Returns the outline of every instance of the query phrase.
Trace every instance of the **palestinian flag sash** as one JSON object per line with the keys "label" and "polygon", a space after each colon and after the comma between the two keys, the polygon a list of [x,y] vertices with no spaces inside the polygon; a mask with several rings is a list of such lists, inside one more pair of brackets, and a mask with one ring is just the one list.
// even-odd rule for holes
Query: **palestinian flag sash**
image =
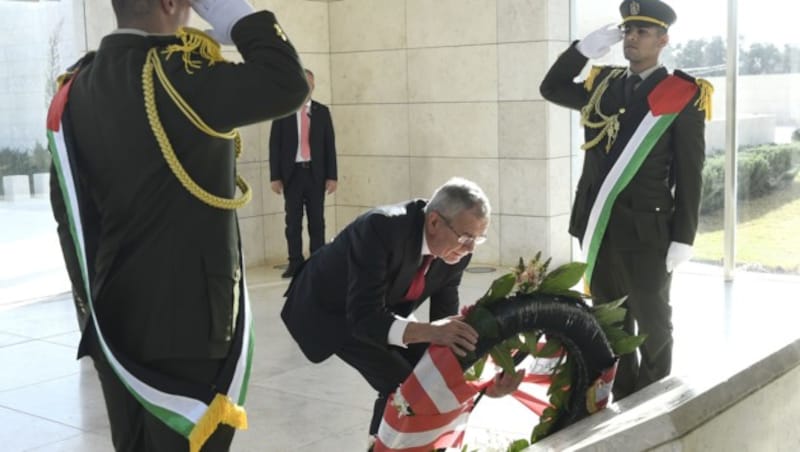
{"label": "palestinian flag sash", "polygon": [[[234,289],[239,294],[234,337],[231,344],[231,350],[213,385],[192,383],[161,375],[141,366],[114,350],[114,346],[105,340],[93,306],[92,290],[87,264],[87,256],[79,200],[83,198],[79,187],[75,182],[75,156],[70,152],[69,117],[66,107],[69,92],[75,73],[63,83],[52,101],[47,118],[48,143],[65,203],[71,235],[73,240],[96,336],[103,353],[117,376],[135,398],[152,414],[178,433],[187,438],[191,452],[197,452],[221,423],[240,429],[247,429],[247,418],[243,407],[250,375],[253,344],[252,316],[247,295],[245,277],[241,277]],[[244,269],[240,245],[240,268]]]}
{"label": "palestinian flag sash", "polygon": [[619,195],[634,177],[655,145],[680,113],[698,91],[698,86],[694,83],[678,76],[670,75],[659,83],[647,97],[649,109],[604,180],[592,207],[582,241],[587,263],[585,278],[587,285],[590,285],[598,253],[607,228],[613,205]]}

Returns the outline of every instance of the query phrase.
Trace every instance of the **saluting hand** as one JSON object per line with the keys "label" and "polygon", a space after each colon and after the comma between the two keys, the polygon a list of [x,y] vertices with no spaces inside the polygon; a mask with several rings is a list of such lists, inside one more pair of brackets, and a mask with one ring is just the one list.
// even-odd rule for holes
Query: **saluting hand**
{"label": "saluting hand", "polygon": [[236,23],[241,19],[254,11],[252,6],[245,0],[191,0],[192,7],[199,16],[211,25],[212,29],[205,31],[221,44],[233,44],[231,37],[231,30]]}
{"label": "saluting hand", "polygon": [[586,57],[591,59],[595,59],[603,57],[609,52],[612,45],[622,41],[624,34],[618,27],[613,24],[608,24],[590,33],[583,39],[577,43],[576,47],[578,51]]}

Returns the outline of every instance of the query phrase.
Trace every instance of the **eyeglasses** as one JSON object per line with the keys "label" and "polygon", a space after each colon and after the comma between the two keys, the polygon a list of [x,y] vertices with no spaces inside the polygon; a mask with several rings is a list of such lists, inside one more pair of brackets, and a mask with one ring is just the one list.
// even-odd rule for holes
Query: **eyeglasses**
{"label": "eyeglasses", "polygon": [[468,245],[472,244],[476,245],[480,245],[486,242],[487,238],[485,235],[474,236],[467,234],[462,234],[455,230],[452,225],[450,219],[443,215],[437,211],[437,213],[444,222],[447,227],[457,236],[457,242],[461,245]]}

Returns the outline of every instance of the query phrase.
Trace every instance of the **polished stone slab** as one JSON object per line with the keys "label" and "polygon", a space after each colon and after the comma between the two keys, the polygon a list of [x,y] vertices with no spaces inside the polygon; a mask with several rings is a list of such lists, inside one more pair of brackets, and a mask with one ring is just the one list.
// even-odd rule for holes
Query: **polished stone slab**
{"label": "polished stone slab", "polygon": [[[675,418],[686,419],[708,414],[702,410],[716,394],[711,390],[719,381],[745,369],[788,344],[795,333],[796,297],[788,296],[800,285],[793,279],[743,273],[734,284],[727,284],[711,268],[690,265],[674,276],[673,297],[676,342],[673,376],[651,389],[639,393],[590,418],[593,426],[583,423],[557,434],[577,439],[613,424],[615,432],[623,432],[649,417],[648,428],[656,432],[648,444],[655,444],[685,427]],[[250,429],[236,434],[232,451],[278,452],[300,450],[364,451],[374,392],[356,372],[335,357],[319,365],[307,362],[278,318],[288,281],[280,278],[280,269],[265,266],[248,269],[247,278],[255,322],[256,346],[248,403]],[[73,359],[78,336],[71,299],[61,298],[7,309],[0,313],[0,362],[5,363],[0,376],[0,440],[3,451],[109,451],[110,441],[99,385],[90,362]],[[466,437],[470,450],[503,450],[509,440],[528,437],[536,419],[511,398],[481,401],[471,418]],[[508,269],[499,266],[489,273],[465,273],[460,290],[463,305],[471,304],[486,292],[490,282]],[[671,407],[680,407],[693,397],[703,402],[699,408],[682,408],[678,415],[664,414]],[[769,378],[760,372],[765,363],[752,369],[758,378]],[[427,319],[427,306],[422,306],[418,318]],[[691,392],[684,389],[692,381]]]}

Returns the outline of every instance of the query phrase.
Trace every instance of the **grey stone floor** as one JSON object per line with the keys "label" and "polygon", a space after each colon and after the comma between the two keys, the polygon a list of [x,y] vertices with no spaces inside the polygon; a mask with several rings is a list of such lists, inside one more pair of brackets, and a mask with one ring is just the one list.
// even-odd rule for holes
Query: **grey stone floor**
{"label": "grey stone floor", "polygon": [[[248,404],[250,430],[238,433],[233,444],[233,451],[289,451],[300,450],[363,451],[373,393],[357,373],[335,358],[316,366],[306,361],[278,318],[287,281],[279,279],[279,270],[262,266],[247,272],[256,325],[256,350]],[[65,451],[86,452],[111,450],[101,393],[91,363],[73,360],[77,341],[76,322],[69,299],[62,297],[3,309],[0,313],[0,423],[0,449],[7,451]],[[715,273],[693,273],[691,268],[676,275],[673,290],[676,329],[675,373],[718,377],[777,348],[796,337],[797,289],[800,285],[794,279],[742,274],[735,284],[725,284]],[[535,419],[511,399],[482,401],[472,417],[468,431],[468,444],[489,451],[513,438],[526,437]],[[467,274],[461,290],[463,303],[473,302],[499,273]]]}
{"label": "grey stone floor", "polygon": [[[101,392],[91,363],[73,359],[79,337],[71,301],[65,297],[41,298],[47,294],[63,292],[68,286],[47,201],[42,198],[13,203],[0,201],[0,364],[0,449],[4,451],[56,451],[87,452],[112,450]],[[335,357],[317,366],[306,361],[280,321],[279,314],[287,281],[279,277],[280,271],[270,267],[250,268],[247,276],[256,324],[256,348],[248,404],[250,429],[236,434],[232,451],[363,451],[374,393],[358,374]],[[797,319],[800,312],[800,278],[750,273],[738,274],[735,283],[724,283],[719,268],[689,263],[675,274],[672,293],[676,341],[673,374],[717,380],[798,338]],[[512,399],[493,400],[484,398],[472,415],[467,432],[467,444],[480,450],[500,450],[511,439],[527,437],[537,419]],[[463,304],[471,304],[487,289],[489,282],[502,273],[466,273],[460,292]]]}

